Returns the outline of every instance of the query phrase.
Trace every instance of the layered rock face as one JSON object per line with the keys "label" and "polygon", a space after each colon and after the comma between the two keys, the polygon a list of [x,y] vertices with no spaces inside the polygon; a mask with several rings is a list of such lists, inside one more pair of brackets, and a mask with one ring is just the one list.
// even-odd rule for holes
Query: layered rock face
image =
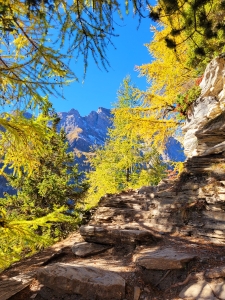
{"label": "layered rock face", "polygon": [[[119,228],[120,239],[123,243],[123,232],[130,241],[145,243],[145,238],[149,242],[157,242],[158,236],[146,237],[141,236],[146,229],[151,230],[156,230],[160,235],[166,233],[177,233],[186,236],[192,236],[200,238],[219,244],[225,244],[225,180],[217,180],[216,178],[201,174],[196,175],[184,172],[178,181],[164,181],[156,187],[144,187],[137,192],[130,192],[129,197],[125,194],[115,195],[109,195],[101,199],[99,207],[89,223],[89,225],[81,229],[81,233],[85,238],[85,240],[91,242],[104,243],[115,244],[109,239],[116,239],[115,232]],[[139,231],[140,239],[136,235]],[[108,231],[104,228],[108,227]]]}
{"label": "layered rock face", "polygon": [[182,130],[185,134],[184,139],[184,148],[185,153],[189,158],[197,155],[201,156],[220,152],[221,147],[218,145],[224,141],[223,126],[224,114],[222,114],[225,109],[225,89],[224,85],[225,67],[225,61],[223,57],[218,57],[210,62],[206,69],[200,86],[202,90],[200,96],[190,107],[185,125]]}

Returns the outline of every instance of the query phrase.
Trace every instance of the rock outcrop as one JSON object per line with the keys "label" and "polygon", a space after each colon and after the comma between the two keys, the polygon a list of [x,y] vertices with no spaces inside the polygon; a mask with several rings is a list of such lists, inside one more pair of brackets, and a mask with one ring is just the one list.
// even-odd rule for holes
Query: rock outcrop
{"label": "rock outcrop", "polygon": [[[192,157],[198,155],[202,155],[211,148],[224,141],[222,132],[222,128],[220,129],[220,125],[223,118],[223,113],[225,109],[225,88],[224,84],[225,68],[225,61],[223,56],[213,59],[206,69],[201,82],[200,85],[202,91],[200,97],[190,106],[185,126],[183,127],[184,137],[184,150],[187,157]],[[219,131],[217,134],[217,138],[214,138],[210,130],[216,132],[218,127]],[[215,120],[217,125],[213,124]],[[219,116],[222,118],[215,118]]]}

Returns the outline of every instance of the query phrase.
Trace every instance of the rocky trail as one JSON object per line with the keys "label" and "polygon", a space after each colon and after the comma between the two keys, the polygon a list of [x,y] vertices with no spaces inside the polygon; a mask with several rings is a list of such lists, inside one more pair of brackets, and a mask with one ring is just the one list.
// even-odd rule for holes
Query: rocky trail
{"label": "rocky trail", "polygon": [[[92,216],[88,225],[81,226],[80,231],[75,233],[65,240],[28,259],[17,263],[1,274],[1,285],[0,300],[9,299],[13,300],[32,299],[40,300],[49,299],[61,300],[110,299],[144,300],[151,299],[188,299],[193,296],[198,298],[190,299],[225,299],[225,287],[223,277],[225,273],[225,257],[224,246],[212,244],[198,237],[186,236],[179,232],[178,228],[172,233],[163,232],[156,228],[148,214],[155,212],[149,209],[153,203],[153,192],[149,193],[149,188],[144,188],[139,191],[130,191],[115,195],[106,195],[101,201],[98,208]],[[15,290],[15,295],[9,296],[9,286],[6,282],[11,282],[11,291]],[[18,282],[22,283],[22,276],[25,283],[20,285],[21,291],[17,292]],[[171,184],[163,182],[160,187],[167,187]],[[165,217],[163,213],[162,224]],[[5,283],[5,291],[3,287]]]}

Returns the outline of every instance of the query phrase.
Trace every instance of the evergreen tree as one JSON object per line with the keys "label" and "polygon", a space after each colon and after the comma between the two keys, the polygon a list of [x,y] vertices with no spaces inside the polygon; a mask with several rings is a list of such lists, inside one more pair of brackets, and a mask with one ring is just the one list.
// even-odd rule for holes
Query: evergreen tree
{"label": "evergreen tree", "polygon": [[[49,144],[49,150],[47,154],[39,156],[40,164],[39,168],[35,169],[30,175],[21,168],[21,175],[8,175],[9,183],[13,188],[17,190],[17,195],[12,195],[6,194],[4,198],[0,199],[1,216],[0,223],[1,239],[0,252],[2,258],[6,257],[3,262],[10,262],[23,256],[31,251],[37,250],[38,246],[42,246],[51,243],[60,237],[65,237],[69,232],[75,228],[82,219],[82,205],[88,185],[83,179],[83,174],[79,173],[76,165],[74,165],[74,157],[72,153],[67,152],[68,148],[65,133],[62,129],[58,135],[55,128],[59,119],[53,118],[52,135]],[[3,241],[8,235],[8,241]]]}

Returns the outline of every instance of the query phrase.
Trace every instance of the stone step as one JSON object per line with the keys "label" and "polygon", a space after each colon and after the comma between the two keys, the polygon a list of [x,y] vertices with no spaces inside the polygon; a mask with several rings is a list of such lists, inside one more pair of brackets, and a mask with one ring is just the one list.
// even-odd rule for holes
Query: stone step
{"label": "stone step", "polygon": [[52,289],[60,294],[64,293],[69,294],[75,294],[83,296],[85,299],[94,300],[92,299],[105,300],[110,300],[114,299],[117,300],[121,300],[125,298],[125,280],[119,275],[113,272],[103,270],[99,268],[77,264],[65,263],[56,263],[56,264],[42,268],[38,270],[36,276],[40,283]]}
{"label": "stone step", "polygon": [[114,221],[122,221],[126,223],[127,221],[131,221],[137,219],[148,219],[152,216],[150,211],[144,211],[139,209],[121,208],[103,207],[99,207],[97,211],[92,218],[91,221],[96,221],[94,222],[100,223],[105,222],[110,223]]}
{"label": "stone step", "polygon": [[209,282],[205,280],[198,280],[197,282],[193,282],[184,287],[178,296],[182,299],[191,299],[212,300],[219,300],[225,299],[225,283],[223,279],[219,282],[215,280],[210,282]]}
{"label": "stone step", "polygon": [[171,214],[172,209],[164,208],[166,209],[159,210],[158,208],[156,209],[150,209],[150,216],[151,218],[156,217],[164,217],[168,218]]}
{"label": "stone step", "polygon": [[203,213],[203,217],[206,222],[206,220],[209,221],[216,221],[220,222],[218,221],[224,221],[225,223],[225,212],[209,211],[204,211]]}
{"label": "stone step", "polygon": [[177,196],[177,192],[176,192],[169,190],[163,190],[165,191],[160,191],[155,194],[155,198],[157,197],[164,198],[164,197],[168,198],[168,200],[168,201],[172,199],[169,199],[169,198],[173,198]]}
{"label": "stone step", "polygon": [[157,242],[161,239],[160,235],[158,235],[146,230],[121,229],[104,227],[96,226],[84,225],[80,227],[80,233],[86,242],[105,244],[113,245],[122,243],[127,244],[152,244]]}
{"label": "stone step", "polygon": [[[126,222],[124,225],[124,222],[113,222],[109,224],[107,222],[100,225],[106,227],[109,229],[118,229],[129,230],[127,229],[134,230],[147,230],[145,229],[154,230],[155,232],[159,231],[161,235],[161,231],[166,232],[174,232],[177,227],[177,223],[173,224],[173,223],[168,221],[166,218],[157,220],[159,219],[152,218],[154,219],[146,220],[142,221],[144,222],[135,222],[137,221],[130,222]],[[94,222],[89,222],[90,227],[91,226],[99,226],[99,224],[95,224]]]}
{"label": "stone step", "polygon": [[[218,164],[223,163],[225,162],[225,158],[220,155],[212,155],[214,156],[198,157],[198,156],[188,159],[186,163],[185,162],[185,166],[188,172],[191,172],[196,174],[201,173],[207,172],[209,171],[213,171],[213,167]],[[221,167],[220,171],[223,173],[224,173]],[[219,171],[218,169],[217,172]]]}
{"label": "stone step", "polygon": [[33,279],[34,278],[30,275],[23,274],[16,276],[9,279],[1,280],[0,283],[0,300],[6,300],[26,288],[30,284]]}
{"label": "stone step", "polygon": [[218,243],[223,242],[224,244],[225,240],[225,232],[221,230],[211,230],[195,228],[194,233],[195,234],[202,237],[207,237],[211,239],[212,238],[219,241],[218,242]]}
{"label": "stone step", "polygon": [[110,223],[114,221],[118,222],[121,221],[125,222],[135,220],[149,220],[153,218],[157,218],[160,217],[164,218],[168,218],[173,210],[173,208],[169,208],[165,207],[164,209],[155,208],[151,208],[147,211],[123,208],[121,209],[109,207],[100,207],[97,211],[97,213],[92,217],[91,222],[104,223],[102,222]]}
{"label": "stone step", "polygon": [[205,228],[217,230],[225,230],[225,222],[215,221],[207,221],[203,222],[203,228]]}
{"label": "stone step", "polygon": [[108,245],[103,245],[99,244],[84,242],[76,242],[78,243],[74,243],[74,244],[72,247],[72,252],[77,256],[82,257],[86,257],[95,255],[104,252],[110,248],[112,247]]}
{"label": "stone step", "polygon": [[182,194],[180,194],[178,193],[177,195],[170,198],[168,197],[155,197],[151,202],[151,204],[155,204],[155,206],[163,209],[170,208],[175,208],[180,205],[177,204],[185,204],[191,199],[196,199],[196,196],[194,197],[186,194],[182,192]]}
{"label": "stone step", "polygon": [[155,231],[157,231],[161,234],[162,233],[171,233],[177,231],[177,227],[173,225],[165,224],[167,225],[160,224],[157,222],[153,222],[151,223],[147,222],[143,222],[143,227],[151,229]]}
{"label": "stone step", "polygon": [[171,247],[165,248],[156,247],[152,248],[145,248],[134,255],[133,259],[136,264],[143,267],[147,269],[156,270],[180,269],[184,268],[186,263],[196,258],[196,255],[194,254],[178,251],[175,249]]}

